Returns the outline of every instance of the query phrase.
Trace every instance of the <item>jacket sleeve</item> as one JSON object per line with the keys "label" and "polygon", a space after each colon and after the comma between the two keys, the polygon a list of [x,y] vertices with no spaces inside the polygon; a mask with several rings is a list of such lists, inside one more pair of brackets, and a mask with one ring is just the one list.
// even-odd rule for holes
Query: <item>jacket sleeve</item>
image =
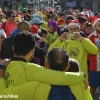
{"label": "jacket sleeve", "polygon": [[40,58],[46,54],[46,47],[45,46],[40,48],[36,46],[35,45],[35,49],[34,56],[35,56],[39,58]]}
{"label": "jacket sleeve", "polygon": [[83,38],[83,40],[81,42],[89,53],[92,54],[97,54],[98,53],[98,49],[89,39],[85,38]]}
{"label": "jacket sleeve", "polygon": [[0,94],[5,88],[6,90],[6,86],[4,78],[0,78]]}
{"label": "jacket sleeve", "polygon": [[76,73],[64,72],[56,71],[48,69],[47,69],[44,67],[38,66],[40,65],[32,64],[28,64],[26,71],[27,77],[29,81],[34,81],[32,80],[37,81],[49,84],[56,85],[67,85],[74,84],[80,82],[84,80],[84,76],[82,72]]}
{"label": "jacket sleeve", "polygon": [[67,48],[64,46],[67,46],[67,41],[63,41],[63,42],[58,38],[56,41],[51,44],[48,50],[49,52],[52,48],[56,47],[63,48]]}

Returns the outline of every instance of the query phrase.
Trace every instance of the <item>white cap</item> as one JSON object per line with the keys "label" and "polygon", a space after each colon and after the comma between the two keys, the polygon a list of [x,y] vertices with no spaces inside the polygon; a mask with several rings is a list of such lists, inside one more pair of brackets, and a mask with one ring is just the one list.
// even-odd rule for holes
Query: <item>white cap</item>
{"label": "white cap", "polygon": [[4,30],[2,29],[0,29],[0,35],[4,36],[6,39],[6,34]]}

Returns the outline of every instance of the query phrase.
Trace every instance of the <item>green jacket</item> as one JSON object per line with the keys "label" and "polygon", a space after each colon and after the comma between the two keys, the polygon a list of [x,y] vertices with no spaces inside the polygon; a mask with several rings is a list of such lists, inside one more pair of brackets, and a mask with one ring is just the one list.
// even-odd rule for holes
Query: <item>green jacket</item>
{"label": "green jacket", "polygon": [[[84,76],[83,73],[79,72],[81,73],[75,73],[65,72],[55,71],[48,69],[47,69],[44,67],[42,67],[38,65],[31,63],[20,60],[18,61],[12,60],[14,61],[11,61],[7,68],[5,72],[5,79],[7,87],[12,86],[20,85],[26,82],[33,81],[37,81],[53,85],[67,85],[74,84],[80,82],[81,82],[84,80]],[[73,80],[70,80],[71,79]]]}
{"label": "green jacket", "polygon": [[50,32],[48,32],[46,38],[47,45],[49,46],[59,37],[57,33],[58,32],[54,32],[52,35]]}
{"label": "green jacket", "polygon": [[49,52],[51,48],[52,50],[53,47],[57,47],[64,48],[68,53],[70,58],[74,58],[75,59],[79,62],[81,71],[85,73],[87,75],[88,75],[87,72],[88,74],[87,68],[88,70],[87,65],[87,57],[88,53],[93,54],[97,54],[98,53],[98,49],[89,39],[85,38],[80,42],[79,41],[71,40],[71,39],[61,42],[63,41],[60,41],[59,37],[55,42],[51,44],[48,50]]}
{"label": "green jacket", "polygon": [[[14,96],[11,98],[9,97],[5,99],[8,100],[12,100],[13,97],[13,100],[47,100],[51,87],[50,85],[44,83],[33,81],[24,83],[24,84],[16,86],[8,86],[10,87],[6,88],[5,80],[2,78],[0,78],[0,100],[4,100],[2,96],[3,95],[7,95],[5,96],[9,95],[15,95],[16,98],[14,98]],[[85,89],[84,87],[84,83],[81,82],[76,84],[70,85],[69,86],[72,92],[76,98],[78,100],[93,100],[91,95],[89,89]],[[17,94],[17,98],[16,96]]]}

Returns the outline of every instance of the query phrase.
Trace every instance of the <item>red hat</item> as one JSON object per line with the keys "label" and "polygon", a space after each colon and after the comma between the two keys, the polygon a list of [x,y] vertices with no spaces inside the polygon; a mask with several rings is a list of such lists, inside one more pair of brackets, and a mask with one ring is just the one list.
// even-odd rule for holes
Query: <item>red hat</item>
{"label": "red hat", "polygon": [[95,16],[92,23],[93,27],[94,27],[99,20],[100,22],[100,18],[96,18]]}
{"label": "red hat", "polygon": [[84,14],[80,14],[77,16],[85,19],[86,19],[86,15]]}
{"label": "red hat", "polygon": [[35,36],[38,36],[38,28],[34,25],[32,25],[30,29],[32,34]]}
{"label": "red hat", "polygon": [[64,19],[59,19],[58,22],[58,27],[64,27],[65,26],[65,22]]}
{"label": "red hat", "polygon": [[76,19],[74,20],[69,20],[68,23],[68,27],[73,25],[79,27],[80,29],[80,24],[78,20]]}

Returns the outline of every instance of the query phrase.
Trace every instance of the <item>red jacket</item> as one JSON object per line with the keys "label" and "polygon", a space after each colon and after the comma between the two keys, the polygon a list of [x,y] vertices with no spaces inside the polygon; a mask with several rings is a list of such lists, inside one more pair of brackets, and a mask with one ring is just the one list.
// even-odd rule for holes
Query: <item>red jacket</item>
{"label": "red jacket", "polygon": [[[97,55],[92,55],[91,53],[88,57],[90,62],[89,65],[90,63],[89,70],[92,71],[100,71],[100,50]],[[95,32],[88,37],[92,42],[94,44],[98,47],[100,47],[100,36],[99,38]]]}

